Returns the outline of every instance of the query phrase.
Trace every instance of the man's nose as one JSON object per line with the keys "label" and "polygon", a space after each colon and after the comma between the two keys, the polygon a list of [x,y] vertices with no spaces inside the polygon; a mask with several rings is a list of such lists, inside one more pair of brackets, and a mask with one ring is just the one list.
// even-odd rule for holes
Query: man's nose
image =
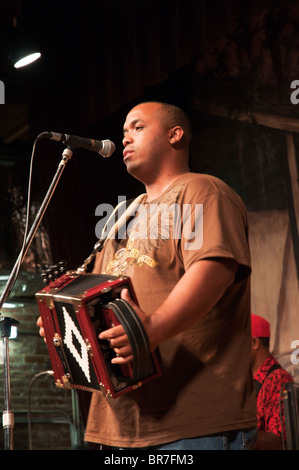
{"label": "man's nose", "polygon": [[127,132],[125,136],[123,138],[122,142],[124,147],[126,147],[126,145],[132,142],[132,138],[129,132]]}

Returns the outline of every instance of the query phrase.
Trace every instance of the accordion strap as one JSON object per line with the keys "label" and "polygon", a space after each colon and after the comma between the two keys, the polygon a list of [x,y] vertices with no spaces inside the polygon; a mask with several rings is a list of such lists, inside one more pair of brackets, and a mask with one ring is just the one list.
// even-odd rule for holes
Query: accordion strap
{"label": "accordion strap", "polygon": [[[97,242],[94,246],[93,252],[85,259],[83,264],[77,269],[77,273],[86,272],[87,267],[93,260],[98,252],[102,250],[107,240],[113,238],[117,238],[117,234],[130,218],[135,215],[137,209],[145,195],[144,193],[133,199],[122,215],[118,219],[117,216],[120,211],[120,209],[130,201],[123,201],[118,204],[108,219],[102,231],[101,236]],[[110,221],[114,219],[116,221],[108,232],[108,229],[107,231]]]}
{"label": "accordion strap", "polygon": [[107,304],[107,307],[111,308],[118,320],[122,325],[127,335],[132,348],[134,360],[133,363],[133,380],[140,380],[147,376],[151,373],[152,365],[148,337],[142,323],[133,308],[123,299],[118,298]]}
{"label": "accordion strap", "polygon": [[[152,364],[148,338],[145,330],[138,316],[131,306],[124,300],[118,298],[106,305],[112,309],[119,322],[121,323],[128,337],[132,350],[134,359],[133,364],[133,380],[140,380],[149,375],[152,371],[153,364]],[[82,266],[77,269],[77,274],[86,272],[87,267],[91,261],[95,258],[96,254],[102,250],[107,240],[113,238],[117,238],[117,235],[130,218],[134,216],[145,194],[141,194],[137,198],[133,200],[118,219],[115,218],[119,213],[121,208],[129,201],[123,201],[118,204],[110,216],[104,227],[100,238],[94,247],[93,251],[90,255],[84,262]],[[117,220],[108,232],[107,229],[111,220]]]}

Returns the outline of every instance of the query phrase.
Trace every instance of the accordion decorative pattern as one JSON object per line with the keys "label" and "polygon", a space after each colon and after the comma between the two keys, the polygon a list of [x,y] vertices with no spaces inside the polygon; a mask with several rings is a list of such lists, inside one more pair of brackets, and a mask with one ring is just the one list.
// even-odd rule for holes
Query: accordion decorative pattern
{"label": "accordion decorative pattern", "polygon": [[[39,311],[42,318],[48,350],[54,375],[56,386],[71,389],[77,389],[102,393],[108,398],[116,398],[139,387],[144,383],[157,377],[161,373],[156,353],[150,353],[147,335],[143,326],[136,313],[126,301],[120,298],[122,288],[128,288],[134,301],[138,303],[130,278],[126,277],[117,277],[68,271],[45,287],[36,294]],[[111,361],[115,354],[108,342],[99,340],[98,336],[100,332],[118,324],[122,324],[131,344],[134,359],[132,364],[121,366],[112,364]]]}

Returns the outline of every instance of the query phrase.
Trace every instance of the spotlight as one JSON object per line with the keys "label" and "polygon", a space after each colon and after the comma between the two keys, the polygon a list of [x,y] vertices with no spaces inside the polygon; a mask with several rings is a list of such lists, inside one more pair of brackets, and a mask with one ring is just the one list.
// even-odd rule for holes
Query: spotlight
{"label": "spotlight", "polygon": [[11,52],[10,57],[15,68],[20,68],[28,65],[34,62],[40,58],[41,56],[41,52],[40,52],[38,47],[35,45],[28,43],[29,44],[24,44],[18,47],[14,48],[15,49]]}
{"label": "spotlight", "polygon": [[36,52],[27,55],[18,60],[14,63],[14,67],[18,69],[19,68],[23,67],[32,63],[41,57],[41,53],[40,52]]}

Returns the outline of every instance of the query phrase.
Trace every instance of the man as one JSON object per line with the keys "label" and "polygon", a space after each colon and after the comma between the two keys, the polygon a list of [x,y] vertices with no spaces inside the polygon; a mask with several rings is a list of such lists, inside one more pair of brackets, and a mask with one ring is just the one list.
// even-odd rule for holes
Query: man
{"label": "man", "polygon": [[281,394],[282,387],[287,383],[293,382],[293,379],[287,371],[283,369],[280,365],[270,353],[269,347],[270,341],[270,323],[265,319],[257,315],[252,315],[252,370],[255,383],[257,398],[257,423],[258,435],[255,448],[261,450],[278,450],[282,449],[282,439],[286,440],[284,415]]}
{"label": "man", "polygon": [[[186,449],[243,449],[252,444],[256,422],[256,404],[250,368],[250,257],[248,244],[247,217],[243,202],[226,184],[214,177],[190,173],[188,164],[191,133],[188,118],[178,107],[155,102],[147,102],[134,107],[127,116],[124,126],[124,162],[130,174],[145,184],[146,192],[138,212],[147,214],[131,226],[127,239],[109,239],[95,261],[94,272],[130,276],[140,307],[134,304],[125,289],[121,296],[130,303],[142,321],[148,336],[151,351],[158,349],[162,373],[160,377],[146,383],[141,387],[114,400],[108,400],[99,394],[93,394],[85,436],[87,441],[108,446],[125,448]],[[113,362],[120,364],[132,361],[132,349],[121,325],[101,333],[100,338],[109,340],[117,355]],[[170,211],[175,206],[175,216]],[[164,211],[168,213],[165,222]]]}

